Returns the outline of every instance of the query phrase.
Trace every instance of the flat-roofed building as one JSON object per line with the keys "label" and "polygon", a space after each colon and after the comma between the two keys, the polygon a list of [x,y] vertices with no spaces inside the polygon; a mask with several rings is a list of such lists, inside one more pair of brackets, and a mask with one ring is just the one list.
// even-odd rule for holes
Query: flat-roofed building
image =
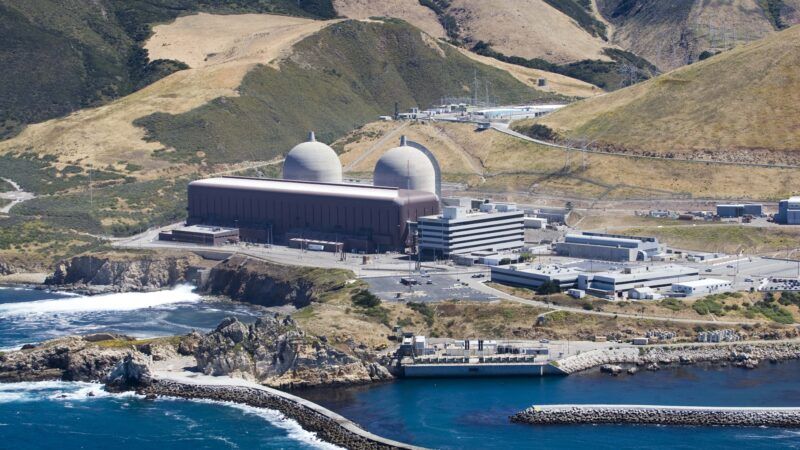
{"label": "flat-roofed building", "polygon": [[711,293],[731,291],[732,287],[732,282],[727,280],[708,278],[696,280],[674,283],[671,288],[673,292],[689,296],[696,295],[713,294]]}
{"label": "flat-roofed building", "polygon": [[166,241],[189,243],[214,246],[239,242],[239,230],[234,228],[228,228],[215,226],[191,225],[177,228],[159,233],[159,240]]}
{"label": "flat-roofed building", "polygon": [[238,228],[243,240],[261,242],[287,242],[289,238],[312,239],[343,243],[344,250],[384,251],[404,249],[409,238],[409,224],[419,217],[439,213],[438,197],[432,192],[364,185],[307,181],[228,177],[218,177],[191,182],[188,187],[188,213],[187,224]]}
{"label": "flat-roofed building", "polygon": [[651,260],[653,256],[663,253],[664,249],[655,237],[644,237],[585,232],[581,234],[567,234],[564,241],[556,244],[555,249],[557,254],[570,257],[614,261],[646,261]]}
{"label": "flat-roofed building", "polygon": [[593,273],[589,273],[582,275],[578,282],[578,287],[594,294],[605,296],[624,297],[630,290],[638,288],[658,288],[671,286],[675,283],[697,280],[699,276],[699,269],[677,265],[628,267],[618,271],[612,271]]}
{"label": "flat-roofed building", "polygon": [[419,217],[417,221],[418,241],[419,250],[423,255],[431,257],[473,253],[477,251],[492,251],[497,252],[522,248],[524,244],[524,212],[518,209],[512,204],[492,204],[492,207],[481,207],[487,212],[474,212],[458,206],[445,206],[442,214]]}
{"label": "flat-roofed building", "polygon": [[782,200],[779,203],[779,208],[778,212],[775,216],[775,222],[782,224],[788,224],[792,225],[796,224],[800,224],[800,197],[796,196],[788,199]]}
{"label": "flat-roofed building", "polygon": [[491,267],[491,281],[510,285],[519,286],[535,290],[547,283],[552,283],[557,285],[561,291],[568,290],[577,287],[579,278],[582,273],[579,269],[563,267],[555,265],[527,264],[518,264],[507,266],[495,266]]}

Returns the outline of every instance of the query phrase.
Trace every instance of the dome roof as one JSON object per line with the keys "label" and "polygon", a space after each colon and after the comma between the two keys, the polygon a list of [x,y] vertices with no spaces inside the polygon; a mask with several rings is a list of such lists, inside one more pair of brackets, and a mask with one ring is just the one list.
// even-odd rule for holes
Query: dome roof
{"label": "dome roof", "polygon": [[331,147],[315,140],[314,133],[310,131],[308,141],[295,146],[286,156],[283,166],[283,179],[330,183],[342,183],[342,166],[337,154]]}
{"label": "dome roof", "polygon": [[403,136],[399,147],[392,148],[382,155],[375,166],[373,185],[378,186],[384,186],[423,191],[436,193],[436,178],[434,166],[428,157],[422,151],[406,144],[405,136]]}

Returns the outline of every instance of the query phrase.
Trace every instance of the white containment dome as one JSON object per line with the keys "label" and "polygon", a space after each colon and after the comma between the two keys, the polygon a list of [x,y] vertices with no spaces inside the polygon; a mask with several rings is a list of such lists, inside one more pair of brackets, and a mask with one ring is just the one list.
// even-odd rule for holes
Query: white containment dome
{"label": "white containment dome", "polygon": [[321,142],[316,142],[314,132],[310,132],[308,140],[295,146],[286,156],[283,166],[283,179],[330,183],[342,183],[342,166],[337,154],[332,148]]}
{"label": "white containment dome", "polygon": [[399,147],[392,148],[382,155],[375,167],[373,184],[377,186],[394,187],[402,189],[418,190],[436,193],[436,176],[434,167],[428,156],[418,149],[407,145],[405,136],[403,136]]}

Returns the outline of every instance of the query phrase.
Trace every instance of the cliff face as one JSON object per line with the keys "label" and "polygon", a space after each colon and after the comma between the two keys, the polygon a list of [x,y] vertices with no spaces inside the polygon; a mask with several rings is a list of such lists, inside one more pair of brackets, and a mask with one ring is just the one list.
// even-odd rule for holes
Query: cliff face
{"label": "cliff face", "polygon": [[198,368],[208,375],[229,375],[247,378],[272,387],[291,388],[338,384],[364,383],[392,378],[387,370],[379,364],[370,360],[372,355],[358,354],[355,350],[346,352],[333,348],[322,338],[305,334],[296,324],[290,316],[263,316],[255,324],[248,326],[233,318],[228,318],[201,340],[195,352]]}
{"label": "cliff face", "polygon": [[53,274],[46,279],[45,284],[52,285],[84,285],[105,286],[114,291],[145,291],[163,288],[190,281],[196,270],[196,265],[201,259],[194,255],[176,255],[172,256],[152,255],[113,255],[99,254],[79,256],[61,262],[57,265]]}
{"label": "cliff face", "polygon": [[324,294],[342,288],[348,279],[353,278],[353,274],[347,270],[329,269],[320,269],[273,264],[241,256],[233,256],[214,267],[210,273],[204,290],[211,294],[228,296],[232,299],[265,306],[275,306],[292,305],[298,308],[304,307],[315,301],[319,301]]}

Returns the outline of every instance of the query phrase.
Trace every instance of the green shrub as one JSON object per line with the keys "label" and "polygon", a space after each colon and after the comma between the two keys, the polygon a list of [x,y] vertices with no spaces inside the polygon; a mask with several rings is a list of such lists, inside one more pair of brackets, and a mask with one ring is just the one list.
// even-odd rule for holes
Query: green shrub
{"label": "green shrub", "polygon": [[352,303],[356,306],[364,308],[373,308],[379,306],[381,302],[380,298],[375,295],[368,290],[364,289],[359,291],[353,295],[352,299]]}

